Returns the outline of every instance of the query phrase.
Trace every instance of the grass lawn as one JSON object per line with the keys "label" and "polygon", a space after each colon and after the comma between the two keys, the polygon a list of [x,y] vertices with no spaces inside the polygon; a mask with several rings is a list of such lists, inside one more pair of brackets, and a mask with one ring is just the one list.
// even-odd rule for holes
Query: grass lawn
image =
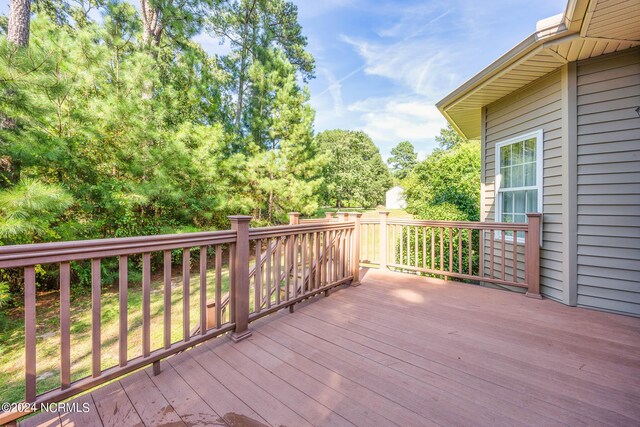
{"label": "grass lawn", "polygon": [[[36,328],[37,342],[37,393],[41,393],[59,387],[60,375],[59,291],[37,294],[37,324]],[[5,314],[0,335],[2,342],[0,349],[0,402],[17,402],[25,399],[24,374],[24,321],[22,308],[16,308]],[[71,289],[71,372],[73,381],[89,376],[91,372],[91,295],[86,291]],[[102,369],[118,365],[119,304],[117,287],[103,285],[101,300],[101,313]],[[130,283],[128,291],[128,358],[133,358],[142,354],[142,295],[141,284]],[[164,326],[163,281],[161,277],[153,277],[151,289],[151,351],[163,347]],[[178,275],[172,278],[171,331],[172,342],[182,340],[183,314],[182,276]],[[199,324],[199,303],[200,283],[197,265],[190,277],[190,329]],[[215,271],[210,268],[207,273],[207,300],[214,299]],[[228,269],[223,267],[222,280],[222,295],[227,294],[229,287]],[[174,267],[174,273],[180,271],[180,267]]]}

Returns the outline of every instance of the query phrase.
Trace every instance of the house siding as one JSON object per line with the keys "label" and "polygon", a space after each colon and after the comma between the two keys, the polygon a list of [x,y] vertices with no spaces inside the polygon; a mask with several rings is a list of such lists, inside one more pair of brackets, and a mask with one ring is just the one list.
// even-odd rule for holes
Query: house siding
{"label": "house siding", "polygon": [[577,63],[577,107],[578,111],[577,140],[577,196],[578,200],[577,221],[577,305],[640,316],[640,119],[635,109],[640,103],[640,49],[636,48]]}
{"label": "house siding", "polygon": [[[483,221],[493,221],[495,217],[495,202],[494,198],[496,143],[532,131],[543,129],[543,229],[540,265],[541,279],[541,292],[548,297],[558,300],[563,300],[563,275],[562,271],[563,247],[563,225],[562,204],[563,196],[562,173],[563,168],[562,131],[562,103],[561,74],[558,70],[495,102],[486,107],[483,124],[483,188],[481,212]],[[519,262],[517,275],[523,278],[523,264]],[[523,249],[518,249],[521,253],[518,259],[522,259]],[[485,241],[485,254],[489,246]]]}

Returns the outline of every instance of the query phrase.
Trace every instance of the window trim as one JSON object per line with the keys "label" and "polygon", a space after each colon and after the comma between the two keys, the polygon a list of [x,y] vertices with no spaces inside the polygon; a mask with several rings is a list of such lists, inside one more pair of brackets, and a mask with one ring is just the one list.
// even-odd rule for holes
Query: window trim
{"label": "window trim", "polygon": [[[536,138],[536,188],[538,191],[537,210],[538,214],[543,212],[543,195],[544,183],[543,168],[544,132],[542,128],[531,132],[521,134],[516,136],[496,143],[494,150],[495,166],[494,177],[495,181],[494,186],[495,222],[502,222],[502,214],[501,185],[502,178],[501,171],[501,163],[500,148],[533,138]],[[524,187],[514,187],[508,189],[512,191],[530,189],[534,186],[528,186]],[[518,243],[523,243],[525,239],[517,238]],[[510,241],[512,238],[507,236]]]}

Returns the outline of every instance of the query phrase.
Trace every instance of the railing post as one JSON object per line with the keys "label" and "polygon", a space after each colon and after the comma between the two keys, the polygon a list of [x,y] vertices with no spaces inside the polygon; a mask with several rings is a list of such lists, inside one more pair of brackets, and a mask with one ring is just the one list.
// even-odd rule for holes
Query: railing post
{"label": "railing post", "polygon": [[330,221],[334,220],[333,219],[333,214],[334,216],[333,212],[325,212],[325,220]]}
{"label": "railing post", "polygon": [[233,342],[238,342],[251,336],[251,332],[248,328],[249,314],[249,259],[250,255],[249,242],[249,223],[252,216],[237,215],[228,217],[231,222],[231,228],[237,232],[235,247],[234,265],[229,266],[234,270],[234,275],[233,292],[231,297],[235,299],[235,330],[231,336]]}
{"label": "railing post", "polygon": [[289,215],[289,224],[292,225],[296,225],[300,223],[300,213],[298,212],[290,212]]}
{"label": "railing post", "polygon": [[532,298],[541,299],[540,288],[540,239],[542,214],[538,213],[527,213],[528,223],[528,228],[525,243],[525,277],[528,288],[526,296]]}
{"label": "railing post", "polygon": [[387,219],[390,211],[379,211],[380,224],[379,233],[379,269],[387,269],[388,244],[387,239],[388,234],[387,231]]}
{"label": "railing post", "polygon": [[338,218],[338,222],[347,222],[348,220],[349,213],[347,212],[338,212],[337,215]]}
{"label": "railing post", "polygon": [[350,218],[354,223],[354,229],[352,237],[352,249],[351,253],[352,265],[352,270],[353,280],[351,284],[352,286],[356,286],[360,285],[360,278],[359,274],[360,268],[360,250],[361,228],[361,219],[362,213],[352,212],[348,214]]}

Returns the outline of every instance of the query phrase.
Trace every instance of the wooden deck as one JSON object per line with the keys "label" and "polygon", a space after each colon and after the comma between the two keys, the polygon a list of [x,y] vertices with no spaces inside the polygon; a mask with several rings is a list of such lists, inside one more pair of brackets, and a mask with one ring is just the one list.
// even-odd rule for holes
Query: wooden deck
{"label": "wooden deck", "polygon": [[640,425],[640,319],[563,306],[553,301],[528,299],[519,294],[467,285],[440,282],[410,275],[369,270],[359,287],[343,289],[296,307],[295,314],[280,312],[252,324],[253,337],[236,344],[226,337],[213,340],[163,361],[161,374],[154,377],[149,367],[71,401],[90,405],[89,413],[39,414],[23,421],[20,425],[73,426],[185,425],[192,426],[221,425],[237,426],[446,425]]}

